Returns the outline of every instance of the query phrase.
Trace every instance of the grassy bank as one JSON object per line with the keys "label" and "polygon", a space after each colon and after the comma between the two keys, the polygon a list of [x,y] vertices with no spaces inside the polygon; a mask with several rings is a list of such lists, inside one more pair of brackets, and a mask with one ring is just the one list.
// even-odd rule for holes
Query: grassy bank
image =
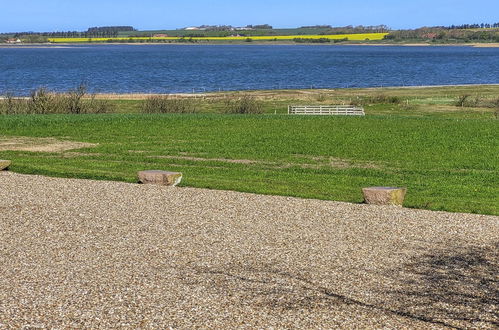
{"label": "grassy bank", "polygon": [[[185,177],[183,185],[189,186],[357,202],[362,202],[360,188],[373,185],[407,186],[409,190],[406,206],[410,207],[452,211],[499,214],[498,187],[499,121],[492,119],[492,114],[478,116],[457,110],[455,116],[441,113],[439,95],[431,95],[437,108],[431,116],[429,109],[408,117],[395,108],[391,114],[389,109],[400,105],[374,105],[365,118],[324,117],[297,117],[278,115],[166,114],[132,114],[0,116],[0,158],[14,160],[12,171],[67,177],[118,180],[135,182],[137,171],[145,169],[163,169],[182,171]],[[25,148],[4,147],[18,137],[30,137],[29,144],[50,144],[50,140],[36,140],[49,137],[62,141],[76,141],[92,143],[97,145],[77,150],[35,152]],[[270,113],[273,104],[286,103],[290,99],[283,99],[274,95],[265,106]],[[123,108],[140,100],[115,100]],[[414,98],[410,103],[418,104]]]}
{"label": "grassy bank", "polygon": [[[255,113],[278,114],[286,114],[289,105],[352,105],[365,107],[367,115],[381,115],[411,117],[424,117],[458,119],[496,119],[499,115],[499,85],[476,85],[424,87],[370,88],[363,89],[279,90],[236,91],[196,94],[179,94],[165,95],[143,94],[88,94],[85,86],[81,85],[62,94],[52,92],[43,88],[33,91],[30,97],[18,98],[10,94],[0,95],[0,114],[66,114],[111,113],[152,113],[156,112],[209,113],[233,113],[234,108],[245,104],[258,109]],[[150,106],[156,104],[156,108]]]}
{"label": "grassy bank", "polygon": [[[286,114],[288,105],[325,105],[336,104],[347,105],[351,104],[365,107],[367,115],[379,115],[413,117],[421,117],[463,119],[494,119],[499,108],[499,85],[486,85],[480,86],[470,85],[464,86],[390,88],[347,89],[311,90],[277,90],[209,93],[203,94],[194,94],[172,95],[171,98],[191,99],[195,106],[196,111],[200,113],[223,113],[226,109],[225,105],[228,101],[247,96],[260,102],[264,113],[271,114]],[[114,110],[120,113],[137,113],[142,111],[144,102],[152,95],[146,94],[131,94],[127,95],[115,94],[95,95],[95,99],[101,99],[111,103]]]}

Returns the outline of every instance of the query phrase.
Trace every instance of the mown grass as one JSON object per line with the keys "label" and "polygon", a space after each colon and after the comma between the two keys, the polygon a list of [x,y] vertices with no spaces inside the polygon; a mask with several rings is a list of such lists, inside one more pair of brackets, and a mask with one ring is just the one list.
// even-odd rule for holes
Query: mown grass
{"label": "mown grass", "polygon": [[499,215],[499,161],[499,121],[492,119],[449,118],[436,116],[370,115],[363,118],[337,117],[312,117],[277,115],[167,114],[101,114],[97,115],[48,115],[0,116],[0,136],[53,137],[57,139],[98,143],[96,147],[58,153],[47,153],[19,151],[0,151],[0,158],[13,160],[12,170],[16,172],[42,174],[54,176],[116,180],[136,182],[136,171],[147,169],[160,169],[184,172],[184,186],[231,190],[355,202],[362,202],[361,187],[377,185],[408,187],[407,207]]}

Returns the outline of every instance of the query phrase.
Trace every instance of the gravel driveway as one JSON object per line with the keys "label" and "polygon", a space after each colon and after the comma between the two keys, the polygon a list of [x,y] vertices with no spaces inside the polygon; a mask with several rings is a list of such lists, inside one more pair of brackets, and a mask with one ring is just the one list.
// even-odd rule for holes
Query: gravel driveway
{"label": "gravel driveway", "polygon": [[499,244],[499,217],[426,211],[391,207],[384,207],[200,189],[159,187],[113,182],[51,178],[0,172],[0,329],[24,327],[44,328],[91,327],[194,328],[274,327],[279,328],[471,328],[494,328],[499,326]]}

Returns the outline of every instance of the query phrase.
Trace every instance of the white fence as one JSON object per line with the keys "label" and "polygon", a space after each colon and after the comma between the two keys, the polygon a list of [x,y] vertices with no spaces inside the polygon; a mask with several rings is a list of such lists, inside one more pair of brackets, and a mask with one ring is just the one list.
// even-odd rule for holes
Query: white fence
{"label": "white fence", "polygon": [[297,115],[343,115],[364,116],[365,114],[364,109],[360,107],[348,106],[288,106],[288,114]]}

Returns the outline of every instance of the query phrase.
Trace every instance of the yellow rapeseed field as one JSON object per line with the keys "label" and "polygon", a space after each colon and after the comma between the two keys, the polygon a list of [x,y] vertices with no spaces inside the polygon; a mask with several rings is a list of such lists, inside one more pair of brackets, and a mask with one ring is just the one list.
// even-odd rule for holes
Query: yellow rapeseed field
{"label": "yellow rapeseed field", "polygon": [[181,39],[185,39],[215,41],[246,41],[248,38],[257,41],[270,41],[277,40],[281,41],[292,40],[296,38],[309,39],[319,39],[324,38],[332,40],[336,40],[347,39],[351,41],[378,40],[382,40],[388,33],[367,33],[365,34],[353,34],[331,35],[301,35],[279,36],[240,36],[218,37],[187,37],[183,38],[179,37],[127,37],[105,38],[48,38],[49,42],[56,43],[75,43],[98,42],[127,41],[153,41],[168,40],[177,41]]}

